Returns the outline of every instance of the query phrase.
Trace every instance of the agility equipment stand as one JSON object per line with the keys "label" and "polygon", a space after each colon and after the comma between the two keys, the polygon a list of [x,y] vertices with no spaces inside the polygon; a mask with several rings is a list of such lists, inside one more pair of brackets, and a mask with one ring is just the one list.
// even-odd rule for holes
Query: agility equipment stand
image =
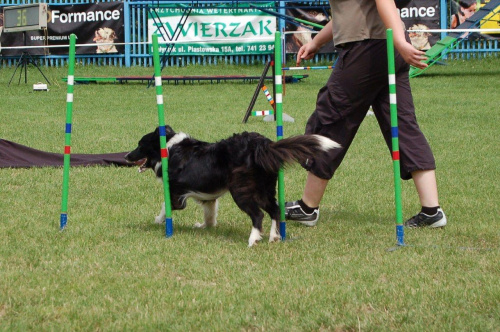
{"label": "agility equipment stand", "polygon": [[[242,123],[246,123],[247,122],[250,115],[252,115],[252,111],[258,96],[259,92],[264,86],[264,82],[267,76],[268,71],[272,67],[274,72],[274,59],[271,59],[271,60],[267,62],[263,71],[259,79],[258,84],[255,90],[248,108],[247,109],[243,119]],[[272,104],[270,101],[270,103],[275,115],[276,109],[273,100]],[[274,84],[274,76],[273,78],[273,86]]]}
{"label": "agility equipment stand", "polygon": [[[247,109],[244,117],[242,123],[246,123],[250,115],[255,116],[264,116],[264,121],[269,122],[276,121],[276,105],[275,101],[276,97],[276,75],[273,75],[273,93],[274,97],[270,94],[268,87],[264,83],[264,81],[267,77],[267,73],[271,67],[273,72],[277,71],[274,59],[276,59],[274,55],[271,60],[267,62],[263,72],[260,77],[258,84],[255,90],[250,103]],[[273,110],[253,111],[258,95],[261,90],[264,93],[269,103]],[[294,119],[290,116],[286,114],[282,114],[284,121],[294,122]],[[307,76],[303,76],[303,78]]]}
{"label": "agility equipment stand", "polygon": [[[10,86],[11,83],[15,75],[18,68],[20,68],[19,79],[18,84],[20,84],[21,78],[24,69],[24,77],[25,85],[27,82],[27,68],[29,64],[31,64],[37,68],[37,69],[47,82],[49,84],[50,84],[49,80],[47,78],[44,74],[41,69],[28,51],[23,51],[16,65],[13,73],[8,84]],[[26,32],[23,32],[24,44],[25,47],[26,45]]]}

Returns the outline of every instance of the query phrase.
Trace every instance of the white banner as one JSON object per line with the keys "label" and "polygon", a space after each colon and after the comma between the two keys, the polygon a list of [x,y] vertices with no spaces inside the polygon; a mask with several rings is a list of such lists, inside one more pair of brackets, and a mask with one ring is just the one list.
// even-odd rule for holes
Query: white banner
{"label": "white banner", "polygon": [[174,35],[184,13],[185,9],[172,6],[154,9],[154,13],[148,15],[148,41],[151,42],[153,34],[157,34],[161,53],[165,51],[171,37],[176,42],[172,49],[171,55],[228,55],[251,54],[271,54],[274,49],[274,34],[276,30],[276,17],[265,13],[255,8],[234,8],[226,7],[193,9],[181,29]]}

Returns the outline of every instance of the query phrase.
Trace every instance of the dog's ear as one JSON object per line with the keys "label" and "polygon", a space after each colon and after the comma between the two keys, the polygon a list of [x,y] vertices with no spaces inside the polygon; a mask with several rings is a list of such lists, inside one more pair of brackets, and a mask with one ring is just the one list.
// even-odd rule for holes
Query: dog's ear
{"label": "dog's ear", "polygon": [[[167,137],[171,137],[175,135],[176,134],[174,130],[168,125],[166,125],[165,128],[165,132]],[[157,127],[154,132],[154,135],[159,136],[160,134],[159,127]]]}
{"label": "dog's ear", "polygon": [[175,135],[175,131],[168,125],[166,125],[166,132],[167,136],[170,135],[172,136]]}

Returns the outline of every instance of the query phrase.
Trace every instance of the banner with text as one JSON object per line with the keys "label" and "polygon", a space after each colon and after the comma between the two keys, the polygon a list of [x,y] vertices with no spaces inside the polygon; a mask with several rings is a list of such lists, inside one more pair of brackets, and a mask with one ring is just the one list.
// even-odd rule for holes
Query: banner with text
{"label": "banner with text", "polygon": [[[424,51],[430,49],[440,38],[440,34],[426,32],[420,30],[440,29],[440,7],[439,0],[412,0],[404,7],[398,9],[402,20],[408,30],[411,41],[414,47]],[[411,32],[414,30],[418,30],[420,31]]]}
{"label": "banner with text", "polygon": [[[215,8],[193,8],[183,26],[179,26],[186,9],[175,5],[168,5],[151,9],[153,13],[148,13],[148,40],[151,44],[153,34],[158,35],[159,49],[161,54],[165,52],[170,41],[176,42],[172,47],[171,55],[231,55],[254,54],[271,54],[274,49],[274,34],[276,30],[276,18],[255,8],[245,7],[233,8],[221,5]],[[152,55],[152,46],[149,51]]]}
{"label": "banner with text", "polygon": [[[38,46],[69,45],[69,35],[74,33],[77,37],[77,44],[91,44],[87,46],[80,46],[76,48],[76,54],[90,54],[123,53],[123,45],[114,45],[114,43],[124,43],[124,29],[123,2],[105,2],[101,3],[64,5],[48,5],[47,30],[26,31],[24,37],[23,32],[4,33],[0,36],[3,47],[12,46]],[[29,49],[29,53],[35,55],[42,55],[46,54],[63,55],[68,54],[68,47],[41,48]],[[8,56],[14,56],[22,54],[23,50],[18,49],[12,50],[3,49],[2,54]]]}

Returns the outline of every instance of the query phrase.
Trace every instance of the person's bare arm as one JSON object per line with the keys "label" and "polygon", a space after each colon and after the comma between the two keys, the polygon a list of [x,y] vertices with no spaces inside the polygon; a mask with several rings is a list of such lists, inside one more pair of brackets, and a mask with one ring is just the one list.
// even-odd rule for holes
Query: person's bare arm
{"label": "person's bare arm", "polygon": [[426,60],[425,52],[417,50],[412,44],[406,41],[403,26],[396,7],[393,0],[375,0],[377,5],[378,12],[387,28],[393,29],[394,45],[407,63],[415,67],[422,69],[426,68],[428,65],[421,61]]}

